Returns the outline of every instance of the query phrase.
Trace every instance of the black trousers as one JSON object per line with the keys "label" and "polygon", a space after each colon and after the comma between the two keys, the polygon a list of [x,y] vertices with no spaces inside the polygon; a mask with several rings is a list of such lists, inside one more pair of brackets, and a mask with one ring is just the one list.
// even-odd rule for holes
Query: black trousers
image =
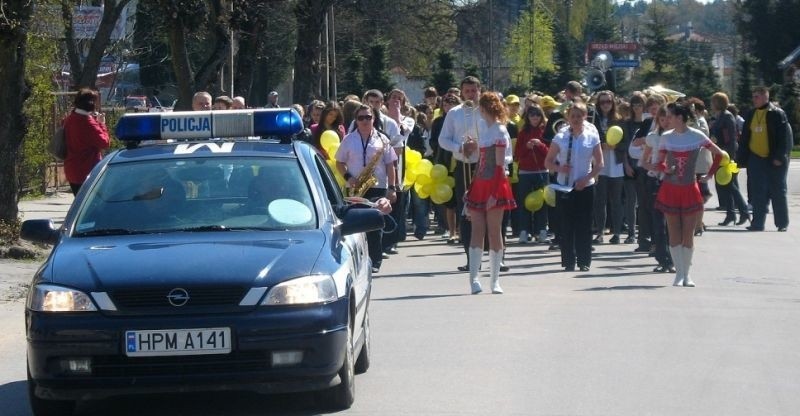
{"label": "black trousers", "polygon": [[580,266],[591,266],[592,220],[594,197],[594,186],[590,186],[579,191],[575,190],[568,193],[557,193],[558,198],[556,206],[559,212],[560,221],[559,234],[559,244],[561,252],[562,267],[574,268],[576,264]]}
{"label": "black trousers", "polygon": [[464,214],[464,195],[474,173],[475,164],[465,163],[457,161],[454,173],[455,185],[454,196],[456,203],[456,214],[459,220],[459,226],[460,238],[465,254],[467,254],[471,238],[471,223],[466,218]]}
{"label": "black trousers", "polygon": [[[382,244],[383,236],[383,230],[370,231],[366,234],[368,245],[369,256],[373,267],[380,268],[382,263],[383,243]],[[372,199],[386,196],[386,189],[380,188],[369,188],[365,194],[364,197],[368,199]]]}

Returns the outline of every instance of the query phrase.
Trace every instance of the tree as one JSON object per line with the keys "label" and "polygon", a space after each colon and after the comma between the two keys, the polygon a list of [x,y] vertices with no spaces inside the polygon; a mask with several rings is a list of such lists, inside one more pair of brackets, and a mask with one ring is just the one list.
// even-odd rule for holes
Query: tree
{"label": "tree", "polygon": [[30,89],[25,80],[27,38],[30,27],[33,3],[29,0],[7,0],[0,9],[0,77],[5,83],[4,88],[0,89],[0,121],[0,221],[9,224],[14,224],[18,219],[18,174],[16,164],[18,159],[20,146],[27,131],[28,121],[23,112],[23,106],[30,93]]}
{"label": "tree", "polygon": [[767,84],[783,82],[782,75],[776,64],[797,47],[800,36],[800,25],[796,25],[800,18],[800,0],[749,0],[745,1],[737,1],[738,9],[738,26],[740,34],[748,47],[747,50],[759,60],[758,68],[761,76]]}
{"label": "tree", "polygon": [[740,59],[737,63],[737,76],[738,80],[736,88],[736,94],[735,99],[741,113],[751,109],[751,102],[752,90],[757,84],[755,73],[756,73],[759,60],[752,55],[747,53],[742,55]]}
{"label": "tree", "polygon": [[237,2],[233,22],[233,28],[238,37],[238,48],[235,55],[235,81],[234,90],[236,95],[244,96],[252,106],[262,106],[266,104],[267,98],[266,92],[272,90],[289,76],[294,62],[294,51],[297,40],[297,29],[296,20],[292,4],[284,1],[276,2]]}
{"label": "tree", "polygon": [[321,73],[320,66],[321,38],[325,27],[324,23],[330,7],[338,2],[334,0],[297,0],[294,6],[294,11],[297,22],[297,42],[295,51],[294,72],[294,85],[293,102],[304,104],[317,97],[321,96]]}
{"label": "tree", "polygon": [[364,74],[364,86],[368,89],[377,89],[385,93],[392,89],[394,86],[390,79],[388,68],[388,55],[389,43],[381,39],[375,39],[369,47]]}
{"label": "tree", "polygon": [[454,57],[451,51],[442,51],[437,54],[437,68],[431,77],[430,84],[434,86],[440,95],[444,95],[448,89],[456,85],[456,80],[453,73],[454,65]]}
{"label": "tree", "polygon": [[652,71],[645,72],[642,76],[645,83],[649,85],[661,83],[668,84],[671,79],[672,64],[676,61],[674,53],[674,42],[668,39],[668,27],[673,24],[664,7],[658,3],[654,3],[647,10],[647,15],[649,20],[646,26],[646,30],[644,46],[646,51],[644,56],[648,61],[652,62],[653,67]]}
{"label": "tree", "polygon": [[359,96],[365,91],[364,82],[364,65],[366,60],[359,50],[353,50],[345,59],[342,80],[339,86],[338,90],[341,95],[353,94]]}
{"label": "tree", "polygon": [[707,101],[715,92],[720,91],[720,87],[717,75],[711,63],[713,54],[713,51],[708,43],[704,42],[687,41],[681,43],[676,56],[675,72],[672,78],[675,82],[675,87],[679,89],[689,96],[697,97]]}
{"label": "tree", "polygon": [[103,15],[97,31],[91,40],[88,53],[84,59],[81,58],[73,25],[73,9],[76,5],[74,1],[62,0],[61,4],[64,27],[64,37],[73,85],[95,87],[98,69],[109,45],[112,33],[124,9],[131,0],[103,0]]}
{"label": "tree", "polygon": [[[229,32],[229,24],[230,12],[224,0],[157,0],[164,17],[173,70],[178,89],[178,102],[175,109],[190,109],[193,92],[203,90],[215,92],[221,87],[217,85],[219,72],[230,49]],[[194,64],[189,52],[192,39],[202,42],[203,47],[198,49],[198,64]]]}
{"label": "tree", "polygon": [[510,31],[510,40],[505,48],[505,55],[511,65],[511,78],[518,85],[526,84],[533,81],[535,73],[541,71],[551,71],[555,69],[553,62],[554,49],[553,28],[552,20],[543,12],[527,11]]}

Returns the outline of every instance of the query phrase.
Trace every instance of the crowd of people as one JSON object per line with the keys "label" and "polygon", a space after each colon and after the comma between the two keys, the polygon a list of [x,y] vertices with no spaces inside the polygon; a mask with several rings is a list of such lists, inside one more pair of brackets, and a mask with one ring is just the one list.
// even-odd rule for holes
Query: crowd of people
{"label": "crowd of people", "polygon": [[[364,178],[374,177],[362,194],[390,206],[397,225],[392,233],[374,233],[368,238],[374,274],[379,272],[383,260],[395,253],[408,234],[420,240],[438,234],[449,244],[461,244],[467,259],[458,269],[467,273],[472,294],[483,291],[478,276],[484,251],[488,251],[492,293],[501,294],[500,273],[509,269],[502,261],[507,240],[520,244],[539,243],[561,252],[561,266],[567,271],[590,271],[594,244],[634,244],[633,252],[649,253],[655,260],[655,272],[675,273],[674,286],[695,286],[688,272],[693,261],[694,238],[704,233],[703,207],[713,196],[708,185],[721,165],[734,161],[749,171],[746,187],[741,188],[734,169],[729,180],[716,184],[719,207],[727,216],[718,226],[746,226],[748,231],[763,231],[770,201],[777,231],[786,231],[789,224],[786,181],[793,134],[784,112],[769,99],[769,91],[761,86],[752,91],[752,109],[741,116],[722,91],[709,98],[710,112],[701,98],[645,90],[623,97],[605,89],[587,96],[579,82],[571,81],[555,96],[533,91],[521,97],[483,90],[479,79],[469,76],[442,94],[431,87],[425,89],[423,102],[412,106],[403,90],[367,90],[362,97],[350,95],[340,102],[313,101],[306,106],[291,105],[303,118],[308,133],[300,136],[336,162],[336,169],[346,179],[348,189],[364,188]],[[404,188],[406,148],[416,150],[432,163],[444,165],[455,183],[451,200],[438,204],[420,196],[414,187]],[[197,93],[192,105],[197,110],[245,107],[243,100]],[[546,205],[532,212],[525,204],[528,194],[549,187],[556,192],[555,206]],[[334,131],[341,141],[336,154],[328,155],[320,139],[326,131]],[[271,92],[270,106],[277,106],[277,93]],[[609,139],[611,130],[621,131],[621,138]]]}

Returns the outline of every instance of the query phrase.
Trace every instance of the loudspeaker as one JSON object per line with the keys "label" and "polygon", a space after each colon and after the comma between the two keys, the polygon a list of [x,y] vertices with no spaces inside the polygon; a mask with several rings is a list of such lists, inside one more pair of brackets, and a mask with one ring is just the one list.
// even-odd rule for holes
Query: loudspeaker
{"label": "loudspeaker", "polygon": [[593,91],[601,88],[606,84],[606,80],[605,76],[601,70],[595,69],[589,69],[586,73],[585,77],[584,82],[588,89]]}

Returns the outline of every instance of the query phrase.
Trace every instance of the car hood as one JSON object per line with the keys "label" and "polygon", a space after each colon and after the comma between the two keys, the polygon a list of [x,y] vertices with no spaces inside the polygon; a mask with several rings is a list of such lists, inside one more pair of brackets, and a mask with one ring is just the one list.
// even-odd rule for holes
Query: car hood
{"label": "car hood", "polygon": [[309,274],[325,241],[323,233],[317,230],[296,232],[223,232],[181,233],[67,239],[56,247],[44,276],[49,276],[52,282],[89,291],[103,291],[132,286],[148,287],[185,285],[270,286],[288,279]]}

